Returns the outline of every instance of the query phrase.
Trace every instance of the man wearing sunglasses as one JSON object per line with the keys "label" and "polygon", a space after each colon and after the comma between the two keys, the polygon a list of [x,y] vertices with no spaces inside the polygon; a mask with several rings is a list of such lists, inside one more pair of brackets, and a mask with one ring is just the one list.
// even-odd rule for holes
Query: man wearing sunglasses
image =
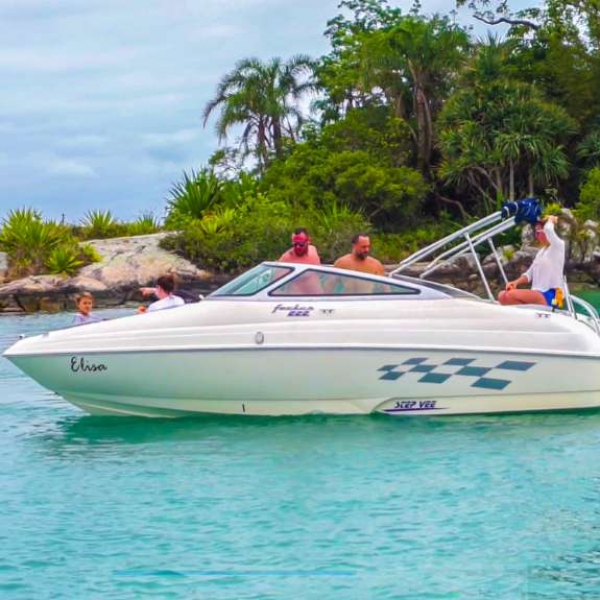
{"label": "man wearing sunglasses", "polygon": [[299,228],[293,231],[291,239],[292,243],[292,247],[288,250],[279,258],[279,262],[310,264],[320,265],[321,263],[319,255],[315,246],[311,244],[310,236],[305,228]]}

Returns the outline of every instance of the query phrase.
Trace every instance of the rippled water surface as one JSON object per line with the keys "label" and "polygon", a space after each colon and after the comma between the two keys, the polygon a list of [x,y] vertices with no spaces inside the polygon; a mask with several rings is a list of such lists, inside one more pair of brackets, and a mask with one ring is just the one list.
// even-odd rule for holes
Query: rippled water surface
{"label": "rippled water surface", "polygon": [[[32,382],[3,358],[0,362],[0,599],[98,598],[225,599],[541,599],[600,598],[600,413],[459,418],[354,417],[346,418],[203,418],[181,421],[90,418]],[[21,333],[40,332],[67,324],[71,316],[0,317],[0,349],[7,347]]]}

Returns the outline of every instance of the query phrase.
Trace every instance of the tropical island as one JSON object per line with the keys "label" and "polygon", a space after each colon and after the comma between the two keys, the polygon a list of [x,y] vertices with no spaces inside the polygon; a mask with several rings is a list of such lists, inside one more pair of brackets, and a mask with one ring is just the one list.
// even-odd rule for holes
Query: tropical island
{"label": "tropical island", "polygon": [[[78,224],[47,220],[42,213],[27,207],[1,215],[0,250],[6,256],[0,263],[0,310],[61,310],[77,290],[91,290],[107,305],[135,300],[137,287],[147,285],[164,269],[175,271],[185,284],[204,289],[261,261],[276,258],[287,248],[291,230],[306,226],[326,263],[347,252],[351,236],[360,231],[371,234],[374,255],[389,264],[476,218],[499,209],[505,201],[531,196],[542,199],[547,213],[562,215],[562,234],[569,242],[569,270],[580,282],[598,285],[600,277],[596,251],[600,210],[600,17],[597,1],[551,0],[513,14],[505,0],[469,2],[473,17],[489,26],[491,33],[481,40],[451,15],[423,15],[417,2],[408,13],[390,6],[387,0],[342,0],[339,14],[328,21],[324,32],[330,43],[330,52],[318,58],[300,54],[287,60],[243,58],[223,76],[203,113],[205,126],[215,128],[221,145],[204,167],[186,173],[170,189],[163,217],[145,213],[136,222],[122,222],[108,211],[93,210]],[[506,236],[503,258],[516,270],[523,261],[520,236]]]}

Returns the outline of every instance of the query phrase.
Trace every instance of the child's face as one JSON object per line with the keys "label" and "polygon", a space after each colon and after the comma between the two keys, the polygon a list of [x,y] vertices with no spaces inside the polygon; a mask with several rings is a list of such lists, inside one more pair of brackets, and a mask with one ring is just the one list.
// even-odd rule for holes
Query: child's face
{"label": "child's face", "polygon": [[89,315],[92,309],[93,305],[93,300],[89,298],[83,298],[79,300],[78,304],[78,308],[80,313],[86,316]]}

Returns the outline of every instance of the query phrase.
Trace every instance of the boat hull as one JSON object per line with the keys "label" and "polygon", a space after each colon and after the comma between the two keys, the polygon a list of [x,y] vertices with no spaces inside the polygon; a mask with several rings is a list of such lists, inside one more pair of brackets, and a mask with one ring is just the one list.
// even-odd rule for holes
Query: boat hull
{"label": "boat hull", "polygon": [[247,415],[366,414],[374,412],[411,416],[582,409],[600,407],[600,358],[594,356],[447,350],[431,348],[324,347],[320,348],[254,348],[241,349],[216,349],[40,355],[10,355],[10,360],[41,384],[91,414],[157,417],[177,417],[201,413]]}

